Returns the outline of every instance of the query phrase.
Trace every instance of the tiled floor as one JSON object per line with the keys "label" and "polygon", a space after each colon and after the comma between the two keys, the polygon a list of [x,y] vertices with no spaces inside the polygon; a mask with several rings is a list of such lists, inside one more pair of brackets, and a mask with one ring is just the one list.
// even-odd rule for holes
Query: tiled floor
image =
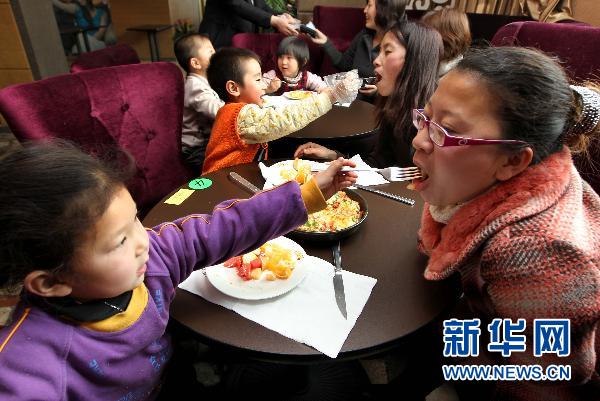
{"label": "tiled floor", "polygon": [[451,384],[446,383],[436,389],[426,397],[426,401],[459,401],[458,395]]}

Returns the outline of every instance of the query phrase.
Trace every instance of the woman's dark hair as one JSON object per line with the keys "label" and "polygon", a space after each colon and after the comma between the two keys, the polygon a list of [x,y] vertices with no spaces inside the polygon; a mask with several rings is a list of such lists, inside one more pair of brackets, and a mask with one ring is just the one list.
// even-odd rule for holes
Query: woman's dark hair
{"label": "woman's dark hair", "polygon": [[[406,50],[404,65],[397,78],[393,92],[387,97],[380,97],[376,103],[376,117],[379,124],[380,139],[379,148],[381,152],[393,152],[396,163],[410,163],[410,152],[412,139],[417,134],[412,122],[412,109],[422,107],[429,99],[435,90],[438,74],[439,61],[443,51],[442,39],[437,31],[418,22],[408,21],[394,24],[385,34],[392,33]],[[385,141],[389,141],[386,146]]]}
{"label": "woman's dark hair", "polygon": [[284,55],[289,55],[293,57],[297,60],[300,70],[306,66],[310,58],[309,48],[306,42],[301,39],[297,37],[292,36],[288,36],[281,40],[278,47],[277,52],[277,57],[280,57]]}
{"label": "woman's dark hair", "polygon": [[468,18],[465,12],[452,8],[446,7],[441,9],[430,11],[421,17],[421,22],[436,29],[440,34],[442,38],[444,46],[444,53],[441,61],[446,61],[451,60],[465,53],[468,49],[471,43],[471,36]]}
{"label": "woman's dark hair", "polygon": [[396,23],[407,20],[405,10],[408,0],[376,0],[375,2],[376,12],[374,20],[375,24],[383,30],[387,29]]}
{"label": "woman's dark hair", "polygon": [[[519,47],[489,47],[470,50],[456,67],[457,71],[471,74],[484,83],[495,100],[498,119],[501,125],[503,138],[525,141],[531,145],[534,155],[533,164],[538,163],[549,155],[561,149],[563,143],[571,144],[575,138],[570,138],[565,134],[578,118],[575,107],[575,100],[565,72],[555,60],[537,50]],[[587,133],[588,137],[594,133]]]}
{"label": "woman's dark hair", "polygon": [[0,288],[7,289],[20,286],[27,274],[35,270],[47,270],[58,274],[69,271],[70,263],[75,251],[82,243],[99,218],[107,209],[116,192],[124,187],[123,174],[106,166],[98,160],[66,142],[27,144],[0,160]]}
{"label": "woman's dark hair", "polygon": [[243,78],[245,74],[245,63],[252,59],[257,61],[260,66],[261,62],[257,54],[250,50],[242,48],[225,47],[216,51],[211,58],[209,67],[207,69],[207,78],[211,87],[219,96],[224,102],[230,102],[229,95],[226,89],[226,82],[230,80],[240,85],[243,85]]}

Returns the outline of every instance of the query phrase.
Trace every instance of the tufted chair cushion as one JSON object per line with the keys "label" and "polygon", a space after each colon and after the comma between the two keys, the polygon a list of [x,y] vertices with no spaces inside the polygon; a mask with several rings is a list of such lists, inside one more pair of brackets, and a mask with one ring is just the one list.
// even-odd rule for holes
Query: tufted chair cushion
{"label": "tufted chair cushion", "polygon": [[[261,59],[263,73],[277,68],[277,49],[280,42],[284,37],[281,33],[268,33],[264,34],[254,33],[240,33],[233,36],[232,43],[232,47],[245,48],[254,51]],[[320,68],[323,58],[323,52],[321,48],[313,43],[306,37],[301,37],[309,45],[310,59],[308,65],[308,71],[320,75]]]}
{"label": "tufted chair cushion", "polygon": [[87,152],[98,153],[116,146],[127,151],[133,156],[137,171],[128,186],[141,211],[146,211],[168,193],[191,178],[191,172],[183,163],[181,157],[181,133],[183,101],[183,82],[180,70],[172,63],[158,62],[146,64],[136,64],[103,68],[58,76],[30,83],[11,86],[0,90],[0,110],[14,134],[20,141],[41,140],[52,138],[61,138],[77,143]]}
{"label": "tufted chair cushion", "polygon": [[74,73],[86,70],[105,67],[130,64],[137,64],[141,62],[135,50],[127,44],[120,44],[95,51],[84,53],[77,58],[70,67],[70,72]]}

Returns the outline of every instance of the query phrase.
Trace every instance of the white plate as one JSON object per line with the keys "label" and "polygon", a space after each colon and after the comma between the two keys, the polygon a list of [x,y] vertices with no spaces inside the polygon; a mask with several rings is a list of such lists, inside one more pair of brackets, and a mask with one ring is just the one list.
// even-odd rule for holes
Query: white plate
{"label": "white plate", "polygon": [[[281,176],[281,170],[289,170],[293,169],[294,160],[284,160],[286,161],[281,161],[274,164],[268,167],[267,177],[263,175],[265,182],[263,189],[270,189],[274,187],[282,184],[289,181]],[[319,165],[323,165],[319,167],[327,168],[327,164],[314,161],[309,161],[311,164],[311,169]]]}
{"label": "white plate", "polygon": [[250,280],[246,281],[239,277],[236,268],[226,268],[221,264],[207,267],[205,271],[207,279],[216,288],[225,294],[236,298],[248,300],[257,300],[275,297],[283,294],[295,288],[305,277],[307,273],[307,257],[306,253],[300,245],[293,241],[285,237],[278,237],[270,242],[275,242],[284,247],[295,250],[303,254],[303,258],[297,262],[289,278],[285,279],[277,279],[273,281],[266,280],[264,271],[260,280]]}

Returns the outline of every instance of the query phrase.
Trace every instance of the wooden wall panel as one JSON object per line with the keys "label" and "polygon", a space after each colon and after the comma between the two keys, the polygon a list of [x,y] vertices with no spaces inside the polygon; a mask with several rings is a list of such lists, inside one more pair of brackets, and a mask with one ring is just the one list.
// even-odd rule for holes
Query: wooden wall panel
{"label": "wooden wall panel", "polygon": [[[11,6],[8,0],[0,0],[0,89],[18,83],[33,82],[33,76],[17,26]],[[0,115],[0,126],[6,126],[4,119]]]}
{"label": "wooden wall panel", "polygon": [[572,0],[574,18],[579,21],[585,22],[595,26],[600,27],[600,2],[597,0]]}
{"label": "wooden wall panel", "polygon": [[28,69],[29,65],[16,23],[10,4],[6,3],[0,3],[0,43],[3,43],[0,47],[0,69]]}
{"label": "wooden wall panel", "polygon": [[[146,33],[142,32],[133,32],[125,30],[129,27],[140,25],[156,24],[159,25],[171,24],[169,5],[169,0],[110,0],[113,23],[119,43],[126,43],[134,47],[141,59],[150,60],[150,56],[149,45]],[[158,45],[161,58],[174,58],[172,38],[173,31],[170,29],[157,34]]]}

